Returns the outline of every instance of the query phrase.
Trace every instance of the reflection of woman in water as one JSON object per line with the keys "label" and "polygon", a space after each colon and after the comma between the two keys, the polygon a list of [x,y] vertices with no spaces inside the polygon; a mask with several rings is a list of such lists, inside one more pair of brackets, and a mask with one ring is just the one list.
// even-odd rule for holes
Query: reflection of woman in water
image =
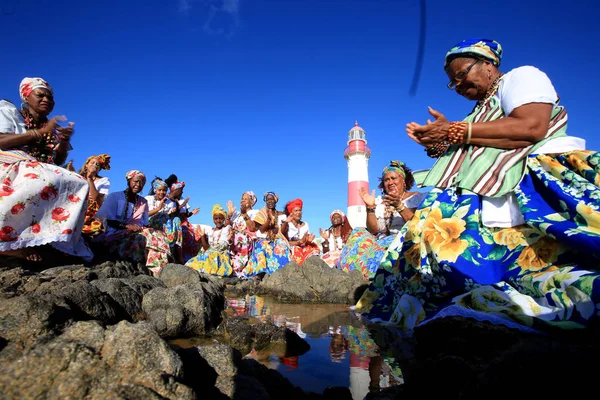
{"label": "reflection of woman in water", "polygon": [[342,332],[342,327],[338,326],[336,329],[330,328],[329,334],[331,338],[329,349],[330,354],[331,362],[337,363],[341,363],[346,357],[346,352],[348,349],[348,341]]}

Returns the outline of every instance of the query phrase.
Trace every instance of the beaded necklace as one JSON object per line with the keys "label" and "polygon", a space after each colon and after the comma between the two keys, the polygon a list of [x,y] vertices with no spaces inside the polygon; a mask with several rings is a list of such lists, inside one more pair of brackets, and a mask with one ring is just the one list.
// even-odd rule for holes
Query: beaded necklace
{"label": "beaded necklace", "polygon": [[[39,161],[46,163],[54,163],[55,157],[55,151],[59,144],[59,137],[58,132],[55,128],[53,131],[48,133],[41,138],[37,140],[35,144],[31,144],[24,146],[27,153],[34,157]],[[36,121],[33,115],[27,110],[23,109],[19,111],[23,117],[25,124],[27,130],[34,129],[38,129],[43,127],[48,123],[47,118],[44,117],[45,120],[41,121]]]}
{"label": "beaded necklace", "polygon": [[500,73],[498,77],[495,78],[490,87],[487,91],[483,99],[478,101],[476,104],[474,109],[485,105],[496,93],[498,91],[499,85],[504,75],[504,73]]}

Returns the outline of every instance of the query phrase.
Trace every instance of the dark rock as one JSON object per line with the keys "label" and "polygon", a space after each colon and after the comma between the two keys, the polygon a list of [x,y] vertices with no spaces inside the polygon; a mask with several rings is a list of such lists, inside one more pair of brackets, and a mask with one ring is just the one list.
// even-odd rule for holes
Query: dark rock
{"label": "dark rock", "polygon": [[149,321],[160,335],[167,338],[172,337],[186,337],[206,334],[217,326],[221,319],[220,314],[224,307],[225,299],[222,291],[218,291],[219,287],[210,282],[200,282],[165,288],[156,288],[150,291],[143,297],[142,308],[146,314]]}
{"label": "dark rock", "polygon": [[260,285],[260,293],[272,295],[285,302],[314,302],[321,303],[354,304],[357,291],[362,290],[367,282],[359,271],[352,271],[348,273],[338,269],[331,268],[319,257],[314,256],[308,258],[301,267],[293,262],[269,275],[265,276]]}
{"label": "dark rock", "polygon": [[60,332],[64,326],[71,322],[72,313],[68,308],[62,307],[43,299],[30,296],[21,296],[0,301],[0,335],[6,340],[13,342],[21,347],[25,349],[32,347],[35,343],[42,339],[53,336]]}

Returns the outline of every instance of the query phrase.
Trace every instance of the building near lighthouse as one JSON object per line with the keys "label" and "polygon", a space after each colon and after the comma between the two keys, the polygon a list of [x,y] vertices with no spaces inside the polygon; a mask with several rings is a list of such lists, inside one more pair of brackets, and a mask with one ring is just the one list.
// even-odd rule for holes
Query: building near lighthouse
{"label": "building near lighthouse", "polygon": [[366,227],[366,209],[363,201],[359,194],[359,189],[364,188],[367,192],[369,191],[368,172],[368,162],[371,152],[367,145],[366,134],[365,130],[360,127],[356,121],[354,127],[352,127],[348,133],[348,137],[347,146],[344,152],[344,156],[347,161],[348,171],[348,203],[347,216],[350,223],[353,228],[360,227]]}

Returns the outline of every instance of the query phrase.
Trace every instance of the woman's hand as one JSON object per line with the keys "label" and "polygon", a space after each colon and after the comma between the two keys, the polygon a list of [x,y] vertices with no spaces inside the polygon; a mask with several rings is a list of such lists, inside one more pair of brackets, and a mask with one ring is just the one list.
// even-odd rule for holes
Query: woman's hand
{"label": "woman's hand", "polygon": [[38,128],[37,131],[39,133],[40,137],[43,137],[53,132],[56,127],[57,129],[58,122],[66,121],[67,120],[66,116],[62,115],[60,116],[56,116],[48,120],[48,121],[42,128]]}
{"label": "woman's hand", "polygon": [[421,125],[415,122],[411,122],[406,125],[406,131],[409,137],[414,140],[419,144],[423,146],[429,146],[446,140],[448,136],[448,129],[450,124],[444,115],[437,111],[429,107],[429,112],[435,119],[434,121],[428,120],[426,125]]}
{"label": "woman's hand", "polygon": [[226,205],[228,210],[228,218],[231,218],[235,212],[236,210],[236,208],[231,200],[229,200]]}
{"label": "woman's hand", "polygon": [[402,200],[404,196],[404,193],[400,194],[394,193],[388,193],[390,194],[385,194],[383,197],[383,202],[384,204],[392,206],[397,209],[400,209],[402,205]]}
{"label": "woman's hand", "polygon": [[192,215],[196,215],[200,210],[198,207],[196,208],[194,208],[191,212]]}
{"label": "woman's hand", "polygon": [[330,231],[326,230],[325,231],[320,228],[319,227],[319,232],[322,238],[326,241],[330,240],[329,239],[329,232]]}
{"label": "woman's hand", "polygon": [[131,232],[140,232],[142,229],[143,228],[139,225],[135,224],[127,224],[126,227],[127,230]]}
{"label": "woman's hand", "polygon": [[358,188],[358,193],[361,198],[364,202],[366,206],[370,208],[375,207],[375,190],[373,190],[371,194],[363,187]]}
{"label": "woman's hand", "polygon": [[74,127],[73,129],[74,123],[70,121],[67,127],[58,127],[56,128],[60,135],[60,140],[64,142],[66,142],[70,141],[70,137],[72,136],[74,132]]}

